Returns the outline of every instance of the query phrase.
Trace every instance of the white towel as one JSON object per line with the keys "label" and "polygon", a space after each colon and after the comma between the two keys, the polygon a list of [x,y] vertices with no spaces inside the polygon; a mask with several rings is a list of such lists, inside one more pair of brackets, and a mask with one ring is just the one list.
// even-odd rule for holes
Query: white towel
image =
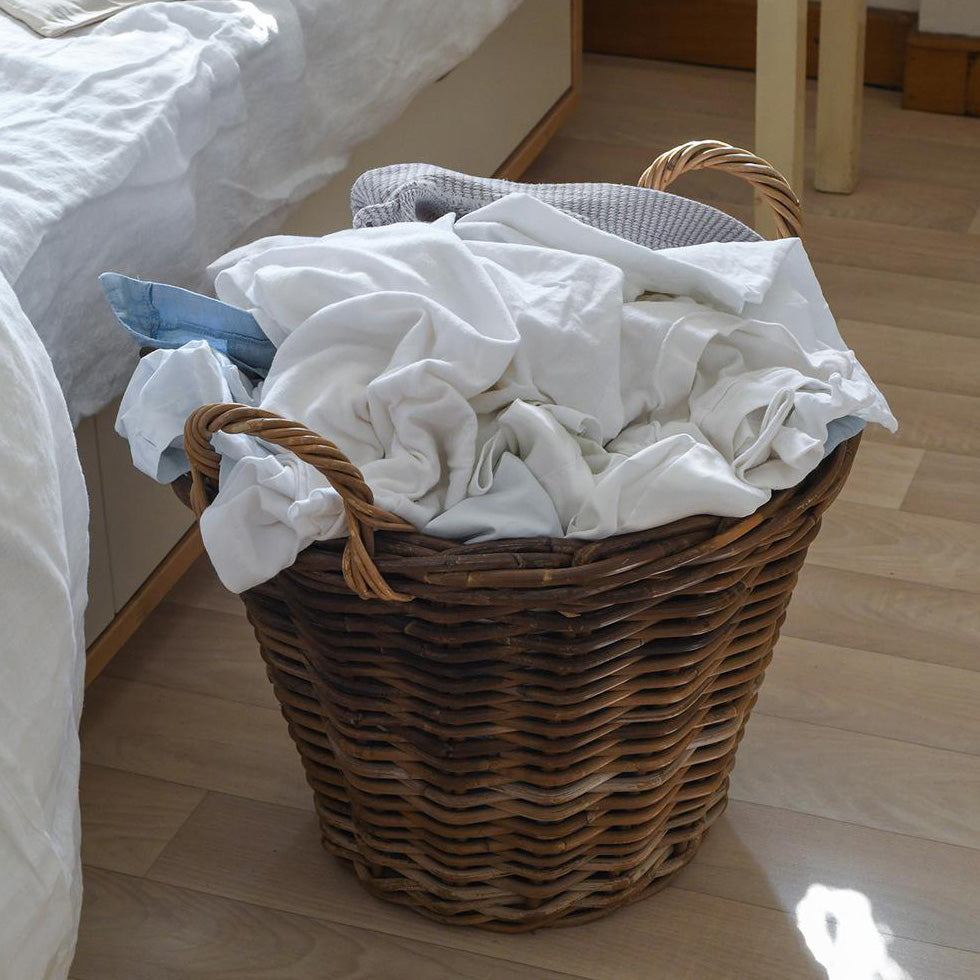
{"label": "white towel", "polygon": [[[218,297],[249,309],[279,347],[258,403],[302,422],[334,441],[361,469],[379,504],[428,532],[465,540],[545,534],[593,538],[655,526],[696,513],[745,517],[768,499],[772,490],[794,485],[822,460],[828,422],[848,414],[896,427],[883,397],[842,341],[799,241],[718,243],[655,251],[591,227],[532,197],[515,193],[460,218],[353,230],[318,239],[274,238],[240,249],[214,264]],[[341,502],[318,473],[288,457],[238,445],[225,456],[219,495],[201,520],[204,540],[223,582],[235,592],[255,585],[289,565],[308,543],[345,533]]]}

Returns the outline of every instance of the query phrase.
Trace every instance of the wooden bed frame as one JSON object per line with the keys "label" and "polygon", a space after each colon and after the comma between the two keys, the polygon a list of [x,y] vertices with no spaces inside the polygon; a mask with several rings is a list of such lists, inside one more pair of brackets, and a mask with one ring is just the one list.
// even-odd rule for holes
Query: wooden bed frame
{"label": "wooden bed frame", "polygon": [[[581,88],[582,17],[581,0],[525,0],[525,4],[502,25],[467,62],[432,87],[444,86],[458,72],[461,76],[456,85],[470,86],[487,84],[487,70],[495,61],[508,60],[508,33],[527,45],[532,29],[547,29],[547,17],[560,13],[568,18],[568,64],[562,80],[564,89],[530,128],[523,126],[522,133],[502,162],[485,164],[483,171],[508,179],[518,179],[565,121],[579,99]],[[198,528],[195,523],[176,543],[87,648],[86,685],[101,672],[204,550]],[[404,117],[356,153],[348,170],[334,178],[328,188],[311,196],[284,225],[288,232],[302,234],[337,226],[338,208],[346,210],[346,190],[353,176],[369,167],[410,157],[410,150],[390,156],[391,149],[412,142],[414,121],[410,116],[421,100],[432,99],[431,114],[436,115],[445,109],[438,102],[445,99],[445,92],[427,90],[410,106]],[[452,157],[445,162],[438,151],[424,155],[425,160],[453,168],[480,172],[481,168]],[[99,518],[93,505],[93,536]],[[108,574],[108,557],[103,560],[103,574]],[[101,513],[102,497],[100,488],[96,500]],[[340,199],[336,192],[338,186],[344,189]],[[506,63],[504,70],[509,73],[513,66]],[[445,120],[437,120],[445,131]],[[513,23],[522,17],[526,23]],[[93,568],[97,562],[93,549]]]}

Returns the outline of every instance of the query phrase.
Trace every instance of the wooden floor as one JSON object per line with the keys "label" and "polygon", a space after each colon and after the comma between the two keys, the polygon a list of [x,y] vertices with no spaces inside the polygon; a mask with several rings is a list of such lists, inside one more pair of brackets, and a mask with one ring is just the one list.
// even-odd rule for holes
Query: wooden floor
{"label": "wooden floor", "polygon": [[[674,887],[602,922],[520,938],[446,928],[367,897],[345,869],[321,853],[309,795],[236,598],[224,594],[205,565],[197,565],[88,692],[83,728],[84,906],[75,980],[254,980],[258,978],[400,980],[608,978],[612,980],[796,980],[964,980],[980,976],[980,303],[980,120],[900,111],[898,94],[867,90],[863,179],[853,197],[806,193],[807,244],[844,334],[887,393],[902,425],[897,438],[869,431],[844,497],[830,511],[800,582],[786,628],[740,753],[728,811]],[[714,137],[751,145],[752,75],[616,59],[588,60],[583,103],[571,123],[532,168],[532,179],[632,181],[657,152],[692,137]],[[747,217],[749,200],[733,178],[696,175],[678,188]]]}

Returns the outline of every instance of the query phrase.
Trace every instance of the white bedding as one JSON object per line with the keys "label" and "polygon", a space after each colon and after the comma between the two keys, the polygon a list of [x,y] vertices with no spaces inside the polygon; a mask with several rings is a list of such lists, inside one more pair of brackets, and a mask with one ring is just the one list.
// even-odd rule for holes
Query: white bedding
{"label": "white bedding", "polygon": [[0,266],[51,355],[74,421],[99,409],[122,390],[135,364],[135,345],[114,322],[95,279],[106,269],[201,288],[206,264],[230,246],[271,229],[276,215],[343,168],[352,149],[398,116],[415,93],[467,57],[520,0],[229,0],[186,0],[180,3],[150,3],[122,11],[107,21],[60,38],[40,38],[16,20],[0,13]]}
{"label": "white bedding", "polygon": [[0,277],[0,516],[0,882],[0,975],[11,980],[59,980],[66,975],[72,957],[80,903],[78,784],[79,765],[78,724],[81,702],[84,649],[82,620],[86,597],[88,504],[68,413],[47,354],[6,282]]}
{"label": "white bedding", "polygon": [[27,24],[36,32],[45,36],[59,36],[72,30],[100,21],[126,7],[133,6],[148,0],[0,0],[0,8]]}

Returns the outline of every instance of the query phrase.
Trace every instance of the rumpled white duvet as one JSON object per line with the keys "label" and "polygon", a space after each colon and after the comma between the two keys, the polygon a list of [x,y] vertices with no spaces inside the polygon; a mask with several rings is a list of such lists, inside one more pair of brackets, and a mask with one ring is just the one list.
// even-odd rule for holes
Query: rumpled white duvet
{"label": "rumpled white duvet", "polygon": [[68,413],[49,358],[5,280],[0,276],[0,525],[0,976],[14,980],[63,980],[72,960],[81,898],[78,799],[79,751],[78,733],[84,659],[83,618],[86,596],[88,504]]}
{"label": "rumpled white duvet", "polygon": [[[778,490],[795,484],[823,459],[828,422],[848,415],[896,427],[884,398],[842,340],[799,240],[713,244],[654,251],[591,227],[528,195],[512,194],[460,218],[347,231],[317,239],[271,238],[233,252],[215,264],[217,296],[251,311],[278,349],[268,379],[253,390],[232,365],[201,342],[144,357],[121,405],[117,429],[129,438],[138,467],[164,481],[185,469],[179,435],[187,412],[206,402],[248,401],[304,423],[335,442],[361,469],[379,504],[431,534],[466,540],[537,535],[595,538],[655,526],[696,513],[747,516]],[[287,567],[307,544],[346,532],[339,498],[318,472],[289,455],[271,452],[251,437],[218,435],[215,443],[224,455],[219,493],[200,523],[206,546],[225,586],[241,592]]]}
{"label": "rumpled white duvet", "polygon": [[10,282],[50,354],[74,421],[94,413],[121,393],[136,364],[138,347],[114,322],[96,279],[106,269],[201,288],[207,263],[236,243],[276,228],[285,208],[308,195],[345,167],[354,148],[397,118],[418,92],[463,61],[517,5],[518,0],[185,0],[133,6],[98,24],[58,38],[42,38],[0,10],[0,273]]}

